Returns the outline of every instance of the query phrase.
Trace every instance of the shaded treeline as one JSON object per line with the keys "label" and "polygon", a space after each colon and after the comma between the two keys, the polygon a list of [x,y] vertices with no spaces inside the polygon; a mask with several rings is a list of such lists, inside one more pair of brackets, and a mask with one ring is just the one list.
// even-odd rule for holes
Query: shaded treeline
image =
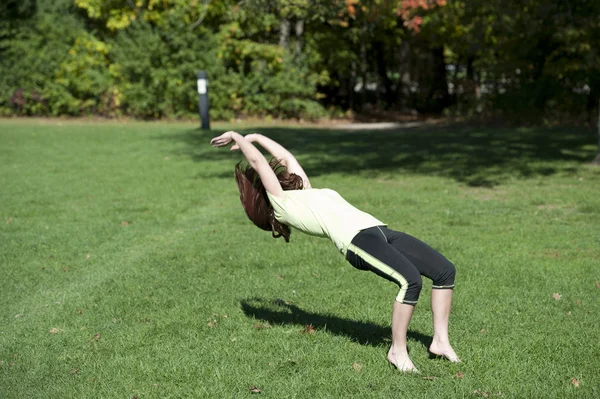
{"label": "shaded treeline", "polygon": [[312,118],[344,115],[348,110],[365,115],[383,111],[472,115],[493,115],[539,119],[577,118],[588,121],[597,116],[600,94],[600,2],[584,0],[554,1],[495,0],[484,2],[440,0],[239,0],[5,0],[0,7],[0,115],[125,115],[143,118],[186,117],[197,113],[196,70],[209,72],[212,117],[222,119],[249,116]]}

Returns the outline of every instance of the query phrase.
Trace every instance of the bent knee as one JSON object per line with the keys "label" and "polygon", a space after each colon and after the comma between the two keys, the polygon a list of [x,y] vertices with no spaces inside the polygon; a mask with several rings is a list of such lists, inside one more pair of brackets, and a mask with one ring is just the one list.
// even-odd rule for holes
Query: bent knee
{"label": "bent knee", "polygon": [[443,265],[438,272],[433,280],[432,288],[436,289],[453,288],[455,281],[456,269],[453,263],[446,261]]}
{"label": "bent knee", "polygon": [[404,304],[415,305],[418,301],[422,287],[422,280],[420,275],[418,275],[406,281],[406,283],[400,286],[400,291],[397,297],[396,296],[396,301]]}
{"label": "bent knee", "polygon": [[408,288],[409,291],[413,291],[421,293],[420,292],[423,284],[422,281],[421,277],[420,276],[416,279],[411,280],[413,281],[409,281]]}

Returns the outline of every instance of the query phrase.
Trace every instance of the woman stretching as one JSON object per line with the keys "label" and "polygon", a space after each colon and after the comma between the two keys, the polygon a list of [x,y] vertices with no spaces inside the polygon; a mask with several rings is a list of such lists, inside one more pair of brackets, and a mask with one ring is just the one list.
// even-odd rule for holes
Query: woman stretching
{"label": "woman stretching", "polygon": [[[333,190],[312,188],[308,178],[295,157],[278,143],[260,134],[240,135],[232,130],[210,140],[213,147],[221,147],[234,143],[230,150],[241,150],[249,165],[245,169],[236,164],[235,175],[242,204],[249,219],[259,228],[271,232],[274,238],[282,236],[289,243],[290,227],[310,235],[330,238],[338,249],[353,266],[361,270],[369,270],[399,286],[400,290],[393,304],[392,317],[392,344],[388,354],[388,361],[401,371],[417,371],[407,352],[406,342],[408,327],[422,287],[421,274],[433,280],[431,303],[433,318],[434,335],[429,350],[432,354],[443,357],[452,362],[460,361],[449,342],[448,327],[455,275],[455,267],[445,257],[424,243],[407,234],[388,229],[385,224],[374,217],[352,206]],[[269,163],[259,150],[253,146],[255,141],[275,158]]]}

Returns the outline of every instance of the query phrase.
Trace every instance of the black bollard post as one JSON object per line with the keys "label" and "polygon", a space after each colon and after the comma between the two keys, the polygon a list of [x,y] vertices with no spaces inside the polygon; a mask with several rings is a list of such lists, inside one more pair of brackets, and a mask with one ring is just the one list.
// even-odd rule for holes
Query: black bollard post
{"label": "black bollard post", "polygon": [[197,76],[197,84],[199,96],[199,109],[201,121],[201,128],[206,130],[210,129],[209,110],[208,85],[207,75],[205,71],[198,71]]}

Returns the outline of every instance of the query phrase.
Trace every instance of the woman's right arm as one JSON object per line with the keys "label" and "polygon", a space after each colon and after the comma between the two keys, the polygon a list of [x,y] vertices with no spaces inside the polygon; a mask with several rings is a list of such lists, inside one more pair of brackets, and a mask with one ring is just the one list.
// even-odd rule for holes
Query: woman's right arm
{"label": "woman's right arm", "polygon": [[277,197],[284,198],[284,192],[278,179],[268,162],[259,150],[248,140],[243,136],[236,132],[232,131],[224,132],[221,136],[216,137],[211,140],[211,145],[215,147],[221,147],[229,145],[233,140],[235,143],[234,147],[240,150],[252,168],[254,168],[259,175],[263,185],[269,193]]}
{"label": "woman's right arm", "polygon": [[[245,136],[246,140],[258,143],[274,157],[281,161],[281,162],[287,169],[289,173],[293,173],[299,176],[303,179],[303,188],[311,188],[310,182],[305,172],[300,164],[291,152],[275,141],[261,134],[253,133]],[[236,149],[235,146],[231,149]]]}

